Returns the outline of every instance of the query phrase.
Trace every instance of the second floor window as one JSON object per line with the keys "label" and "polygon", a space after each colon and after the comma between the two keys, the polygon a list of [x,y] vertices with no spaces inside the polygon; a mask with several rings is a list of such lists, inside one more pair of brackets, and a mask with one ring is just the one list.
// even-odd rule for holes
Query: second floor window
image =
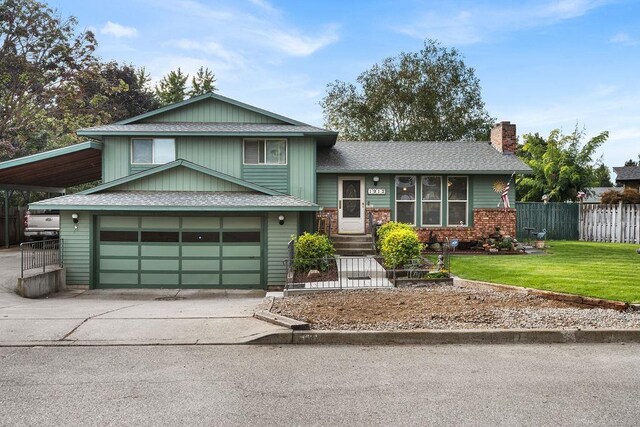
{"label": "second floor window", "polygon": [[175,139],[159,138],[154,139],[149,138],[145,139],[132,139],[132,164],[164,164],[175,160]]}
{"label": "second floor window", "polygon": [[270,164],[283,165],[287,163],[287,143],[286,139],[244,139],[244,164]]}

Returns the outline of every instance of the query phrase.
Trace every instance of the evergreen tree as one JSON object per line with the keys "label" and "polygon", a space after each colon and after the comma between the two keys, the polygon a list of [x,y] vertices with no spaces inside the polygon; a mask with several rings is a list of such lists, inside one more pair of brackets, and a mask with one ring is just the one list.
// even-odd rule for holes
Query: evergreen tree
{"label": "evergreen tree", "polygon": [[182,72],[181,68],[179,68],[175,71],[170,71],[167,75],[162,78],[156,87],[156,94],[162,106],[183,101],[187,94],[187,89],[186,85],[189,75]]}
{"label": "evergreen tree", "polygon": [[195,76],[193,76],[191,89],[188,95],[192,97],[201,95],[207,93],[213,92],[217,90],[215,83],[216,82],[215,75],[212,71],[204,67],[200,67],[197,72]]}

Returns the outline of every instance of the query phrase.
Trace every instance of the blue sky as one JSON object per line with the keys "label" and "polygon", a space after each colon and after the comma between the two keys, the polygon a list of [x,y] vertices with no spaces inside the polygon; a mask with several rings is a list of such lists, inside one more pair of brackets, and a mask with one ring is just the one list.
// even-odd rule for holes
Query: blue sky
{"label": "blue sky", "polygon": [[434,38],[462,53],[468,66],[474,67],[480,80],[486,108],[493,117],[517,123],[518,134],[537,132],[546,135],[556,127],[570,133],[577,123],[591,136],[605,130],[610,132],[610,139],[599,152],[608,166],[620,166],[629,158],[637,160],[640,153],[640,2],[632,0],[525,0],[517,1],[339,0],[335,1],[275,0],[49,0],[49,4],[64,16],[73,15],[79,19],[79,28],[94,30],[99,42],[98,54],[104,59],[145,66],[155,80],[178,66],[191,74],[200,66],[206,66],[215,71],[219,93],[315,125],[323,125],[322,111],[319,105],[327,84],[335,80],[352,81],[363,71],[387,57],[405,51],[418,51],[426,38]]}

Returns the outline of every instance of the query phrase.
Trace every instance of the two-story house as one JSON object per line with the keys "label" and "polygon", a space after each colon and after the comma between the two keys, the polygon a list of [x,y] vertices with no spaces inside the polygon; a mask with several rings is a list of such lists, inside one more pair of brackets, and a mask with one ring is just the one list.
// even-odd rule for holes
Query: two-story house
{"label": "two-story house", "polygon": [[[515,126],[503,121],[495,127],[491,142],[337,142],[337,134],[215,94],[206,94],[113,124],[78,130],[78,134],[102,144],[102,184],[85,191],[30,204],[30,209],[59,209],[68,283],[96,287],[141,287],[196,288],[200,287],[257,288],[284,284],[288,240],[295,234],[316,229],[320,217],[334,233],[363,234],[370,231],[369,212],[375,221],[396,220],[416,225],[423,239],[453,237],[473,241],[499,226],[515,235],[515,210],[498,208],[502,192],[512,173],[528,173],[530,169],[513,155],[516,140]],[[513,202],[515,193],[513,181],[509,193]]]}

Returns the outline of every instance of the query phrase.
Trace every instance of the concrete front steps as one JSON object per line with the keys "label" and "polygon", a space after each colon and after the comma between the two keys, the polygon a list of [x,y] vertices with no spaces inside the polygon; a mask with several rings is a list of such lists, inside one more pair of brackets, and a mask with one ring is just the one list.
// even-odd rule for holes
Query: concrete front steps
{"label": "concrete front steps", "polygon": [[336,234],[331,236],[331,240],[336,250],[336,255],[347,256],[358,256],[375,255],[375,252],[372,246],[372,237],[370,234],[364,235],[344,235]]}

